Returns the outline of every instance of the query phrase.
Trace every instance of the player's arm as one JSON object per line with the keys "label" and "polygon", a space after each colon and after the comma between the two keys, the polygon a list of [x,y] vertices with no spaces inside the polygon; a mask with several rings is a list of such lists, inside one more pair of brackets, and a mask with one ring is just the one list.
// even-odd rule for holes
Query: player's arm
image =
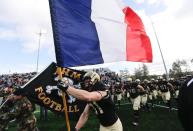
{"label": "player's arm", "polygon": [[97,91],[89,92],[85,90],[74,88],[73,86],[69,86],[67,90],[66,91],[67,93],[77,98],[78,99],[88,101],[98,101],[108,96],[108,94],[109,96],[108,91]]}
{"label": "player's arm", "polygon": [[90,112],[89,114],[90,110],[90,106],[87,104],[84,110],[79,118],[79,119],[75,127],[76,130],[74,131],[78,131],[84,126],[88,119]]}
{"label": "player's arm", "polygon": [[67,84],[63,82],[59,82],[61,83],[58,83],[57,87],[62,90],[73,96],[78,99],[86,101],[98,101],[109,96],[109,91],[95,91],[89,92],[85,90],[75,88],[73,85],[69,85],[67,82]]}
{"label": "player's arm", "polygon": [[143,87],[144,86],[139,85],[137,86],[143,93],[145,91]]}
{"label": "player's arm", "polygon": [[167,84],[172,92],[176,91],[174,90],[174,86],[172,84],[168,82]]}

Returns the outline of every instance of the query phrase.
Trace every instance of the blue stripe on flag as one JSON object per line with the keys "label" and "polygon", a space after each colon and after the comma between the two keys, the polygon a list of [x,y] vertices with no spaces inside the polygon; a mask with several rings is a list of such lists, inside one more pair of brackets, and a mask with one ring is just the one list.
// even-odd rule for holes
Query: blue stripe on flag
{"label": "blue stripe on flag", "polygon": [[57,62],[58,66],[67,67],[98,64],[104,62],[100,49],[100,46],[98,37],[95,25],[91,20],[91,0],[49,0],[50,8],[52,23],[54,38],[56,57]]}

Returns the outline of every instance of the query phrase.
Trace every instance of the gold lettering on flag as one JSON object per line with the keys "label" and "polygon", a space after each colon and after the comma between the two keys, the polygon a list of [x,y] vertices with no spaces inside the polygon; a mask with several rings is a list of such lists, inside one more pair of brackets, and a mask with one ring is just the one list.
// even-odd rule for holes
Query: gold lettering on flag
{"label": "gold lettering on flag", "polygon": [[[59,112],[63,112],[64,110],[64,108],[62,104],[58,103],[50,98],[51,97],[46,96],[46,93],[44,92],[42,87],[37,87],[39,88],[35,88],[35,93],[36,91],[39,100],[45,105],[54,110]],[[74,113],[79,112],[78,106],[76,105],[70,105],[67,107],[67,111],[71,113],[72,112]]]}
{"label": "gold lettering on flag", "polygon": [[[62,68],[62,71],[61,72],[62,76],[66,76],[69,77],[73,79],[79,80],[81,76],[81,74],[70,69],[66,68]],[[57,67],[55,74],[59,75],[60,73],[60,68],[62,67]]]}

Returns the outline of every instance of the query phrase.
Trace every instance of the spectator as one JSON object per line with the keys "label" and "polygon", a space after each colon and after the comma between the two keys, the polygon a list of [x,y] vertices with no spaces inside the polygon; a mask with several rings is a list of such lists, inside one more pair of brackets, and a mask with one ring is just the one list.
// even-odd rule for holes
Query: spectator
{"label": "spectator", "polygon": [[8,125],[10,121],[15,119],[18,125],[17,128],[18,131],[36,131],[38,130],[36,126],[36,120],[35,116],[32,112],[32,106],[29,100],[25,97],[18,94],[18,92],[19,90],[13,92],[13,90],[12,88],[8,88],[4,90],[6,92],[1,92],[0,94],[4,95],[4,96],[6,99],[0,110],[0,116],[1,114],[0,123],[0,131],[4,131],[4,130],[8,129]]}

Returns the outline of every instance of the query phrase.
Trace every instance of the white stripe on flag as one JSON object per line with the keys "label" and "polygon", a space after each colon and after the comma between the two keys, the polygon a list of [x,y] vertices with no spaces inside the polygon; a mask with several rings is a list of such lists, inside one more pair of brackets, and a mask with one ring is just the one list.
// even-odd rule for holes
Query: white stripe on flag
{"label": "white stripe on flag", "polygon": [[92,11],[91,18],[94,23],[95,23],[99,39],[100,43],[100,47],[104,61],[104,62],[109,61],[107,62],[123,61],[121,60],[125,61],[126,59],[126,24],[124,23],[125,15],[122,10],[123,10],[120,5],[121,5],[120,0],[93,0],[92,3]]}

